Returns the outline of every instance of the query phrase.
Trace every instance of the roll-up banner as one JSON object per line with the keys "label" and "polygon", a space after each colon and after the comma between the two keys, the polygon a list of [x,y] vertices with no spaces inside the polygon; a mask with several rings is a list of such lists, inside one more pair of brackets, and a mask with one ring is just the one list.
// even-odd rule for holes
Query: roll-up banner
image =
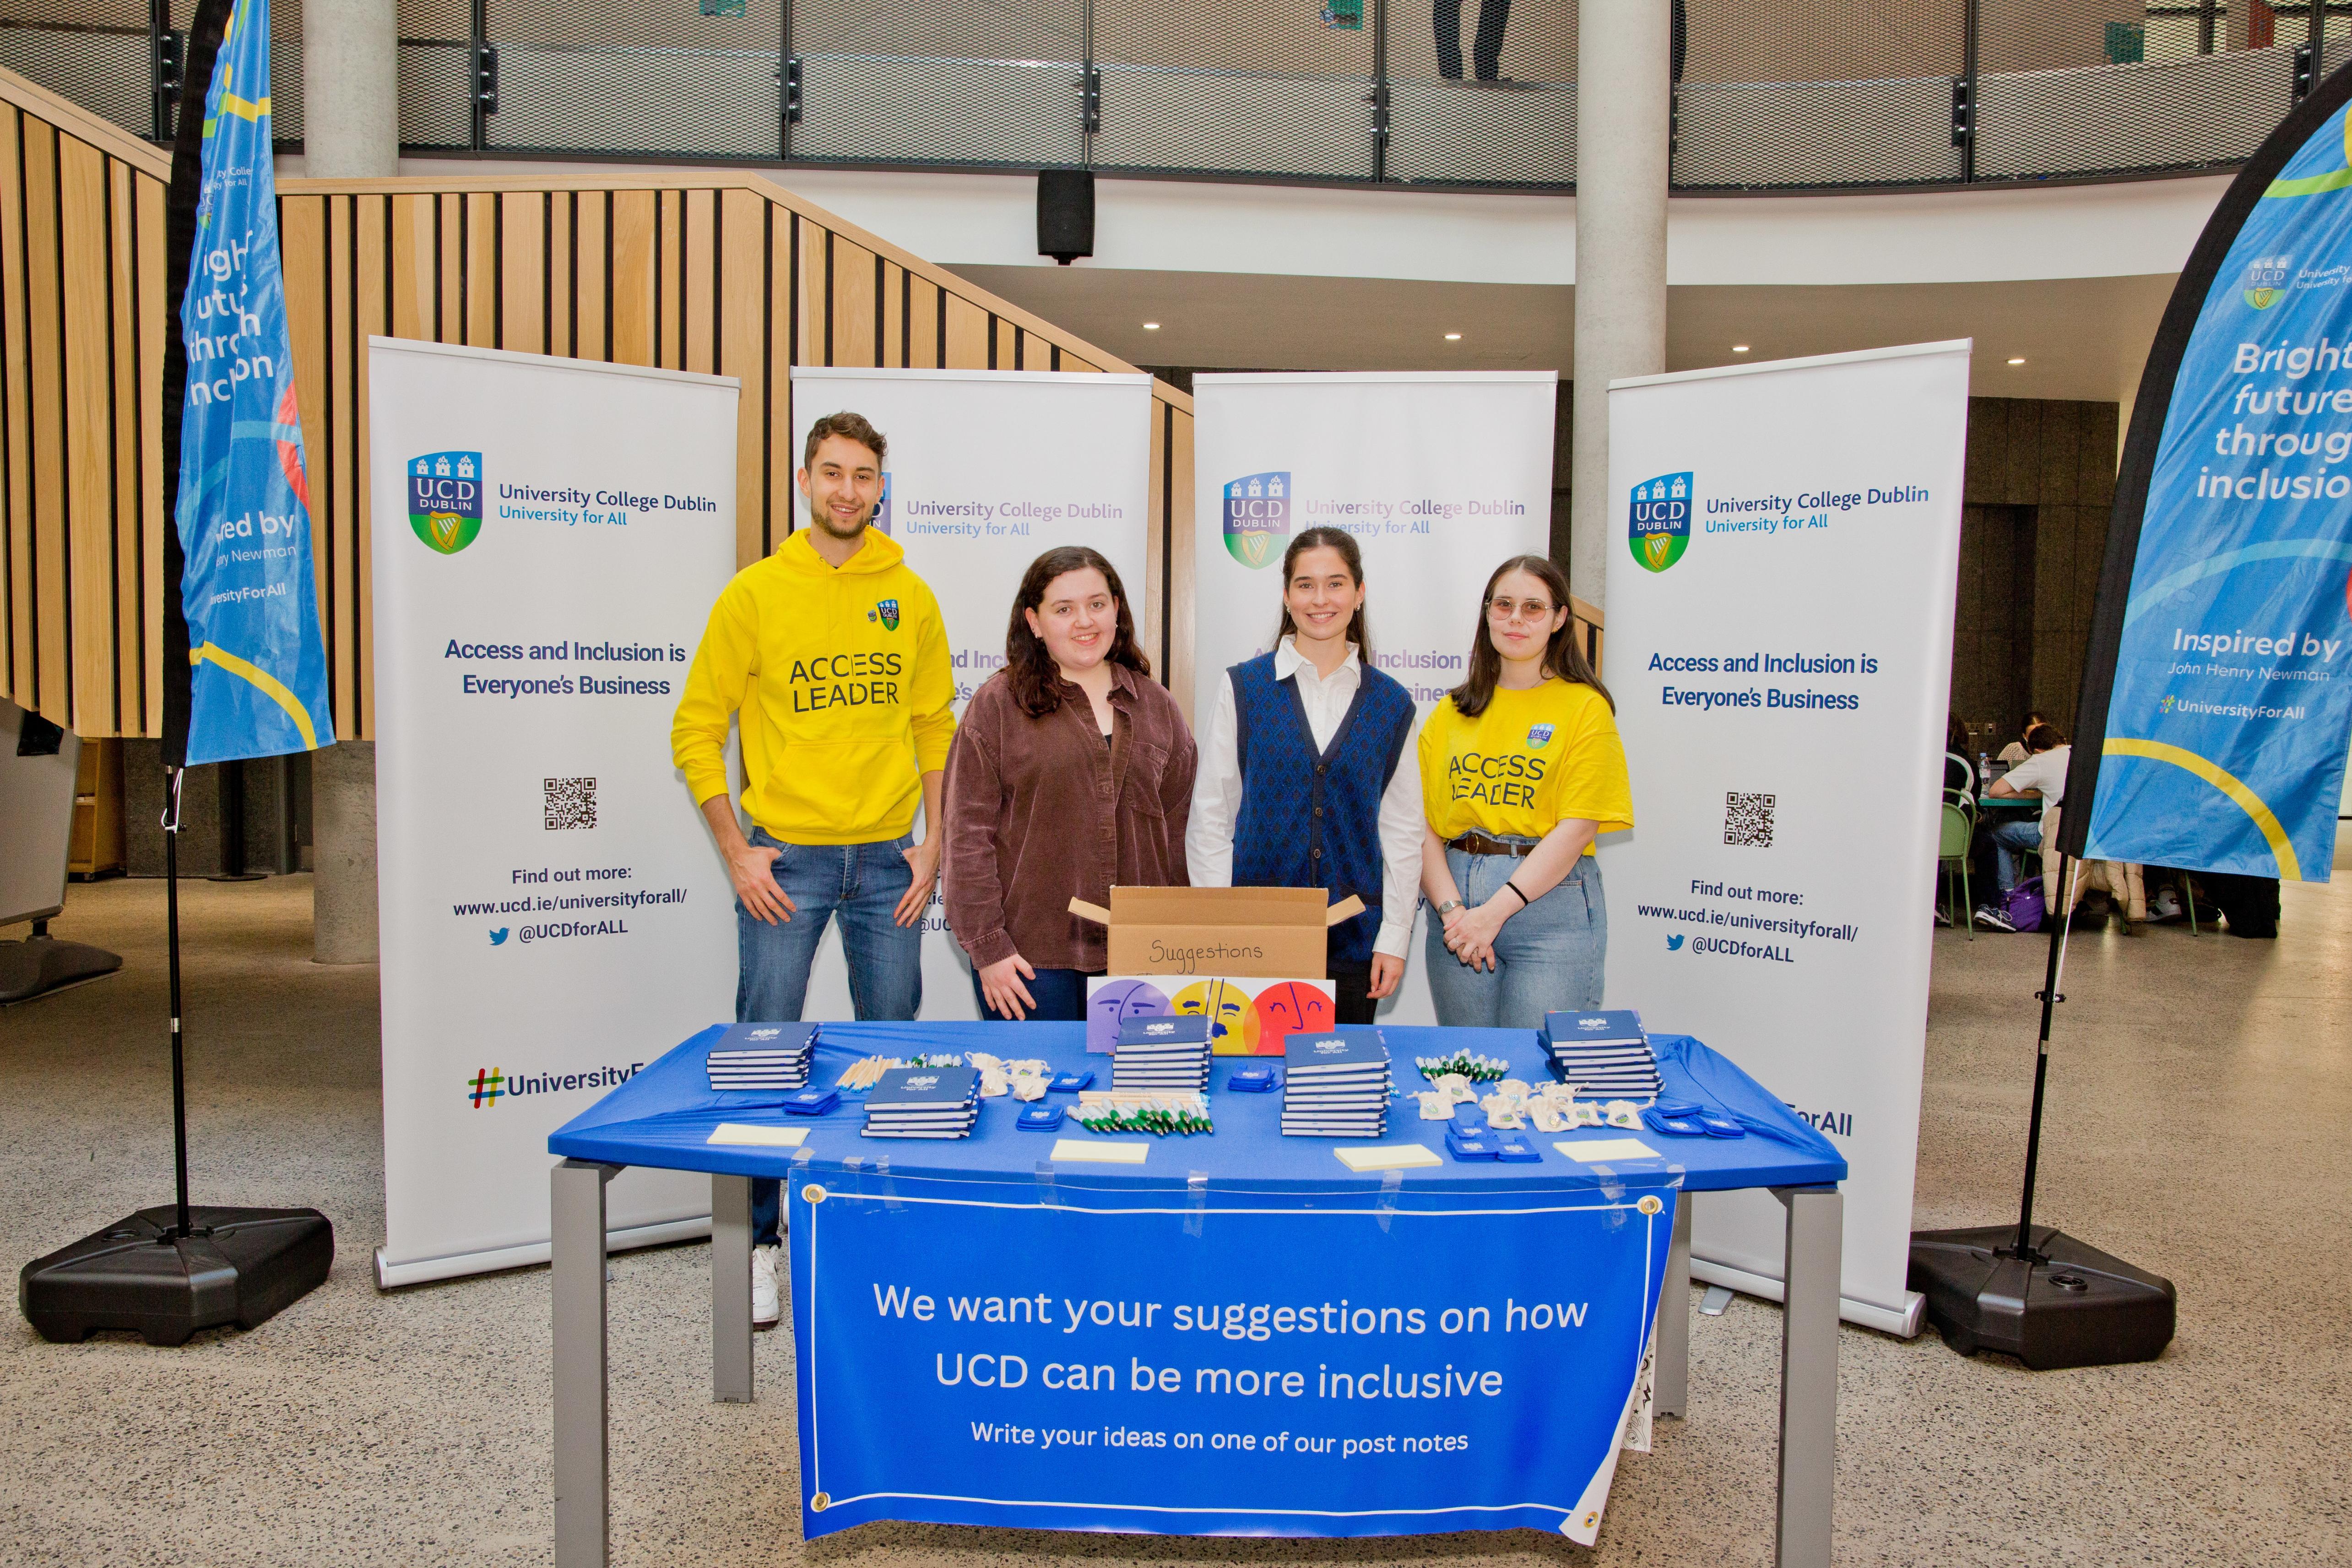
{"label": "roll-up banner", "polygon": [[2330,879],[2352,709],[2352,68],[2336,72],[2294,110],[2235,179],[2194,249],[2158,331],[2123,453],[2058,834],[2060,848],[2093,858],[2320,883]]}
{"label": "roll-up banner", "polygon": [[[674,372],[372,337],[369,348],[386,1236],[376,1270],[383,1288],[543,1260],[548,1255],[547,1135],[676,1041],[731,1014],[737,964],[731,886],[671,756],[669,732],[679,689],[710,608],[735,567],[736,381]],[[622,1246],[707,1233],[709,1184],[698,1175],[629,1170],[610,1187],[610,1226]]]}
{"label": "roll-up banner", "polygon": [[[1412,694],[1420,717],[1463,680],[1487,576],[1502,559],[1549,549],[1557,373],[1498,373],[1202,374],[1195,378],[1195,725],[1205,724],[1228,668],[1273,647],[1281,612],[1281,561],[1292,533],[1320,525],[1354,535],[1364,559],[1371,662]],[[1424,916],[1418,916],[1403,983],[1381,1008],[1382,1019],[1402,1025],[1435,1022],[1425,974]]]}
{"label": "roll-up banner", "polygon": [[[1963,341],[1613,382],[1610,393],[1610,508],[1625,542],[1610,572],[1604,670],[1628,755],[1637,826],[1601,848],[1612,921],[1606,987],[1610,1006],[1639,1008],[1648,1027],[1693,1034],[1732,1058],[1827,1135],[1848,1161],[1843,1287],[1847,1319],[1906,1335],[1916,1331],[1921,1298],[1906,1289],[1930,964],[1940,784],[1960,519],[1970,345]],[[1777,1300],[1783,1268],[1784,1213],[1767,1194],[1704,1194],[1694,1208],[1694,1274]]]}
{"label": "roll-up banner", "polygon": [[[1150,493],[1150,384],[1149,374],[1001,371],[858,369],[796,366],[793,370],[793,462],[798,467],[808,430],[819,417],[846,409],[865,416],[887,441],[884,490],[874,525],[894,539],[939,601],[951,653],[958,716],[974,690],[1003,665],[1009,616],[1022,577],[1037,554],[1062,545],[1089,545],[1112,562],[1127,592],[1139,637],[1160,584],[1147,550]],[[924,918],[922,1017],[969,1019],[977,1016],[968,961],[945,925],[943,900],[937,892]],[[814,1021],[854,1016],[838,929],[827,930],[813,971],[803,1015]]]}

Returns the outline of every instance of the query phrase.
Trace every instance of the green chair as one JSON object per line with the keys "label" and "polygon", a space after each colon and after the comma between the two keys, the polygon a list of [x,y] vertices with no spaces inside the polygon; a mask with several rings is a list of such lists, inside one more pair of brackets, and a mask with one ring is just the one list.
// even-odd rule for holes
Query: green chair
{"label": "green chair", "polygon": [[1948,797],[1942,806],[1938,857],[1939,873],[1943,874],[1948,904],[1951,873],[1957,869],[1963,900],[1953,920],[1966,928],[1969,941],[1974,938],[1973,904],[1969,880],[1969,862],[1972,852],[1974,816],[1967,808]]}

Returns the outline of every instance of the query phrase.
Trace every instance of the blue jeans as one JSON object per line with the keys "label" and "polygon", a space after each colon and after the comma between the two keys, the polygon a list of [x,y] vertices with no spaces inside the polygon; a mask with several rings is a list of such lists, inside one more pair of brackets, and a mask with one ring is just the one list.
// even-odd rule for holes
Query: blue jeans
{"label": "blue jeans", "polygon": [[[1087,985],[1090,976],[1085,972],[1070,969],[1037,968],[1034,977],[1021,982],[1037,1005],[1026,1011],[1026,1021],[1086,1022]],[[982,1020],[1003,1021],[1003,1016],[992,1011],[982,990],[978,968],[972,972],[972,987]]]}
{"label": "blue jeans", "polygon": [[[921,1001],[921,928],[897,926],[893,911],[911,884],[911,871],[903,855],[912,837],[850,846],[786,845],[755,826],[750,839],[755,847],[777,848],[771,876],[798,909],[791,920],[770,925],[738,903],[739,954],[738,1022],[800,1022],[811,968],[828,922],[837,919],[841,928],[854,1011],[857,1020],[913,1020]],[[778,1183],[756,1179],[752,1185],[752,1218],[755,1245],[775,1245],[780,1239]]]}
{"label": "blue jeans", "polygon": [[2041,829],[2038,820],[2027,817],[2001,821],[1993,826],[1988,836],[1994,846],[1996,859],[1996,889],[2004,896],[2017,885],[2021,878],[2021,855],[2026,852],[2038,850],[2041,846]]}
{"label": "blue jeans", "polygon": [[[1426,958],[1432,995],[1439,1024],[1454,1027],[1539,1028],[1549,1010],[1597,1010],[1601,1004],[1608,922],[1598,861],[1588,856],[1555,888],[1506,921],[1495,941],[1496,968],[1481,972],[1463,963],[1444,947],[1443,923],[1433,917],[1429,923]],[[1525,860],[1505,856],[1477,856],[1449,847],[1446,859],[1465,906],[1475,909],[1494,897]],[[1515,895],[1501,892],[1507,904],[1517,904]]]}

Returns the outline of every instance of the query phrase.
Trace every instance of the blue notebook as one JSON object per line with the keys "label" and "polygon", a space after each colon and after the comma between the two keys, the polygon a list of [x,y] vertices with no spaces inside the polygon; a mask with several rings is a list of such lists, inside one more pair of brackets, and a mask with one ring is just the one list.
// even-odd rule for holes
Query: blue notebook
{"label": "blue notebook", "polygon": [[908,1110],[935,1110],[957,1109],[976,1099],[979,1081],[978,1070],[969,1067],[952,1068],[902,1068],[887,1070],[870,1092],[866,1103],[867,1111]]}
{"label": "blue notebook", "polygon": [[1211,1042],[1210,1021],[1204,1015],[1131,1016],[1120,1022],[1118,1044],[1121,1046],[1151,1045],[1207,1045]]}
{"label": "blue notebook", "polygon": [[753,1051],[763,1053],[777,1052],[798,1052],[806,1048],[818,1034],[819,1025],[813,1023],[746,1022],[730,1026],[722,1037],[710,1047],[711,1053]]}
{"label": "blue notebook", "polygon": [[1546,1014],[1543,1033],[1547,1043],[1554,1048],[1570,1046],[1646,1044],[1646,1037],[1637,1010],[1623,1009],[1590,1012],[1556,1011]]}
{"label": "blue notebook", "polygon": [[1285,1054],[1286,1075],[1292,1078],[1303,1072],[1312,1077],[1325,1074],[1359,1073],[1366,1069],[1385,1069],[1390,1060],[1383,1039],[1376,1027],[1359,1026],[1310,1034],[1293,1032],[1286,1037]]}

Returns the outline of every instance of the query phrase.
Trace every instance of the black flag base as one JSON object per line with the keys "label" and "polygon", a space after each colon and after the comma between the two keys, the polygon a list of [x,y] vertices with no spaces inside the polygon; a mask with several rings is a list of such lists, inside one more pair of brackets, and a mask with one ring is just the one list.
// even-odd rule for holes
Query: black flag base
{"label": "black flag base", "polygon": [[20,1307],[36,1330],[50,1342],[77,1342],[97,1330],[135,1331],[151,1345],[181,1345],[198,1331],[230,1324],[253,1329],[327,1279],[333,1255],[333,1235],[328,1217],[315,1210],[192,1206],[188,1234],[178,1233],[176,1205],[152,1207],[25,1266],[20,1276]]}
{"label": "black flag base", "polygon": [[46,920],[35,922],[31,935],[23,941],[0,942],[0,1005],[20,1002],[70,985],[101,977],[122,968],[120,955],[94,946],[55,939],[47,933]]}
{"label": "black flag base", "polygon": [[2031,1255],[2019,1253],[2015,1225],[1913,1233],[1906,1285],[1926,1297],[1926,1314],[1951,1349],[1965,1356],[1986,1349],[2015,1356],[2034,1371],[2149,1361],[2160,1353],[2176,1331],[2176,1293],[2173,1284],[2048,1226],[2033,1226]]}

